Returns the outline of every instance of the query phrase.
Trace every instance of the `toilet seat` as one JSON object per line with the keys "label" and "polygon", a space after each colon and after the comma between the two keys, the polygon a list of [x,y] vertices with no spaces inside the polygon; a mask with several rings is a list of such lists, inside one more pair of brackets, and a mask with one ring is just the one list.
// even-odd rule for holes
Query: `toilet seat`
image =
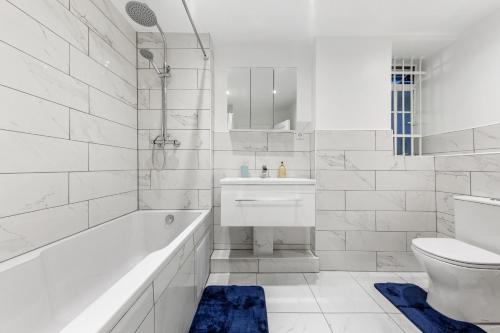
{"label": "toilet seat", "polygon": [[462,267],[480,269],[500,270],[500,255],[495,253],[469,244],[456,239],[446,238],[419,238],[411,240],[413,249],[424,255],[431,257],[437,260],[445,262]]}

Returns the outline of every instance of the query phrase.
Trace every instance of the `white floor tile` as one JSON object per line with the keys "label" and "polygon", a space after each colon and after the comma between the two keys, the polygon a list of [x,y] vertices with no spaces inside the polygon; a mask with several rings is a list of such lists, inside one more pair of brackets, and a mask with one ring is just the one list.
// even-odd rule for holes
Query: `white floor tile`
{"label": "white floor tile", "polygon": [[421,330],[416,327],[406,316],[400,313],[396,314],[390,314],[391,317],[402,330],[406,333],[421,333]]}
{"label": "white floor tile", "polygon": [[256,273],[211,273],[207,282],[207,286],[210,285],[257,285],[256,277]]}
{"label": "white floor tile", "polygon": [[369,314],[365,313],[361,314],[360,313],[356,314],[348,313],[350,314],[326,314],[325,316],[333,332],[338,333],[359,333],[363,332],[378,333],[401,333],[403,332],[387,314]]}
{"label": "white floor tile", "polygon": [[328,313],[355,313],[359,312],[368,313],[383,313],[383,310],[356,281],[348,272],[322,272],[315,274],[305,274],[306,279],[318,302],[323,312]]}
{"label": "white floor tile", "polygon": [[406,283],[401,277],[394,273],[384,272],[355,272],[350,273],[363,288],[375,301],[386,313],[400,313],[398,309],[383,295],[374,287],[374,283],[383,283],[387,282],[402,283]]}
{"label": "white floor tile", "polygon": [[500,325],[479,325],[480,327],[488,333],[500,333]]}
{"label": "white floor tile", "polygon": [[322,313],[268,313],[269,332],[272,333],[332,333]]}
{"label": "white floor tile", "polygon": [[265,291],[266,303],[268,312],[321,312],[321,311],[303,275],[298,273],[297,274],[277,273],[271,273],[269,274],[257,274],[257,284],[262,286]]}

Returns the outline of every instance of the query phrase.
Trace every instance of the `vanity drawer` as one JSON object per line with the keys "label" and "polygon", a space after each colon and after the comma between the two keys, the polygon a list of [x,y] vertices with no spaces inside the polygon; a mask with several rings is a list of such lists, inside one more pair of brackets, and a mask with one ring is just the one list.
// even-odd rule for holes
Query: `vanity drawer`
{"label": "vanity drawer", "polygon": [[221,194],[221,225],[226,226],[269,226],[278,227],[283,226],[294,227],[311,227],[315,225],[315,185],[222,185]]}

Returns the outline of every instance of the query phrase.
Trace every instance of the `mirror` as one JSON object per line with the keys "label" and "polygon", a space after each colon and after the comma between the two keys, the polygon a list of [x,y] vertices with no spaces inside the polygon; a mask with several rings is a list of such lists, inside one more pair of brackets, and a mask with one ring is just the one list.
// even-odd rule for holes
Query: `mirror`
{"label": "mirror", "polygon": [[228,129],[283,130],[294,130],[296,119],[297,79],[296,68],[273,68],[255,67],[253,68],[231,68],[228,74],[227,89],[226,93],[227,97]]}

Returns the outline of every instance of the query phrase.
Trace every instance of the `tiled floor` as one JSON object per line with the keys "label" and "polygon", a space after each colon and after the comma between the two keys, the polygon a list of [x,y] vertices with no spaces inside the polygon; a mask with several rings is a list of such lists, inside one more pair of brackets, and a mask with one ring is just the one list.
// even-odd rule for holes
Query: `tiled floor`
{"label": "tiled floor", "polygon": [[[236,273],[213,273],[210,277],[206,285],[224,285],[228,284],[247,285],[261,285],[265,289],[270,333],[361,333],[365,332],[376,333],[416,333],[421,332],[372,286],[377,282],[405,282],[417,284],[423,288],[427,288],[428,280],[425,273],[346,272],[324,272],[318,273],[268,273],[258,274]],[[500,332],[499,327],[484,328],[489,332],[494,333]]]}

